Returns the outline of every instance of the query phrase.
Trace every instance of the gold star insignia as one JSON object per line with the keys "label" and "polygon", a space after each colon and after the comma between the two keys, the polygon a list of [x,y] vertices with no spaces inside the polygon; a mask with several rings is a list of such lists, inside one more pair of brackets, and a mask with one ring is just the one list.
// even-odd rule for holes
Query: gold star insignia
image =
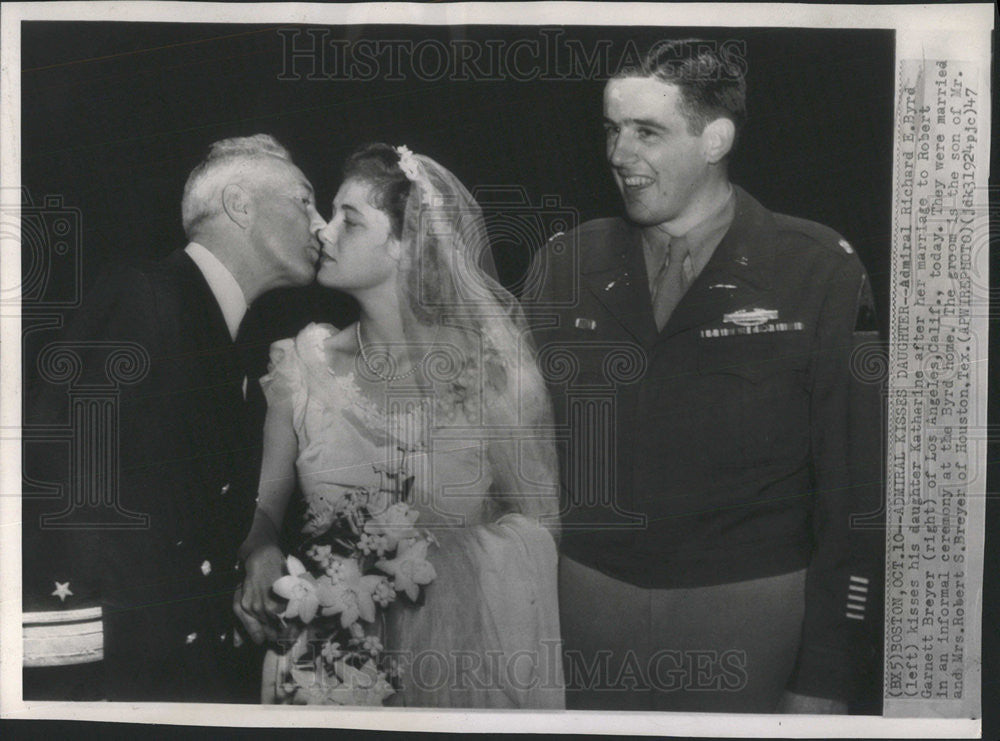
{"label": "gold star insignia", "polygon": [[61,583],[56,581],[54,583],[56,587],[55,591],[51,593],[51,596],[56,596],[60,598],[61,602],[65,602],[65,598],[68,596],[73,596],[73,592],[69,588],[69,582]]}

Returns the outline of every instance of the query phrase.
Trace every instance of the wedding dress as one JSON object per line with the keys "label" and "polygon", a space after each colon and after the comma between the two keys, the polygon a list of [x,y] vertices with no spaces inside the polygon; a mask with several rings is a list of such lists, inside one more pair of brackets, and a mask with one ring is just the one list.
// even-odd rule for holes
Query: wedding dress
{"label": "wedding dress", "polygon": [[[401,688],[385,702],[389,705],[476,708],[563,708],[564,696],[557,598],[557,551],[552,535],[530,513],[498,492],[485,441],[473,434],[483,401],[468,393],[459,376],[435,386],[432,394],[404,390],[383,409],[365,396],[352,373],[334,373],[328,344],[337,330],[328,325],[310,324],[295,337],[273,344],[271,371],[260,381],[270,402],[290,397],[298,443],[297,472],[306,515],[303,538],[315,535],[329,504],[349,489],[383,486],[386,473],[404,468],[412,478],[409,503],[420,513],[416,526],[431,533],[435,541],[427,555],[437,574],[414,605],[401,593],[387,609],[384,618],[365,630],[381,633],[385,651],[402,667]],[[273,701],[278,654],[270,650],[264,669],[264,702]],[[467,360],[463,373],[476,375],[476,362]],[[541,444],[528,438],[515,443],[522,447]]]}

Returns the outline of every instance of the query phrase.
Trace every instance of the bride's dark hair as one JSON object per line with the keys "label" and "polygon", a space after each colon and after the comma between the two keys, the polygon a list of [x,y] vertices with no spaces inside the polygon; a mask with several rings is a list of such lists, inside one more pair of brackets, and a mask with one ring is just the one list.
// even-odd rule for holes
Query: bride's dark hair
{"label": "bride's dark hair", "polygon": [[352,179],[364,181],[372,186],[370,193],[370,205],[384,212],[388,216],[393,235],[397,239],[401,239],[407,203],[411,188],[411,182],[399,167],[400,158],[394,147],[384,143],[370,143],[361,146],[350,154],[343,167],[342,178],[345,181]]}

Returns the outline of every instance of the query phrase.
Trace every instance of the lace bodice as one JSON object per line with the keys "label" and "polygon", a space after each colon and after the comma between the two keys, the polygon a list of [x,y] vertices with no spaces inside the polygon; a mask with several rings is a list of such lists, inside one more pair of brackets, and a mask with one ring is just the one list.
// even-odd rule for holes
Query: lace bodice
{"label": "lace bodice", "polygon": [[313,513],[351,488],[385,486],[385,474],[399,471],[401,467],[413,478],[411,503],[420,513],[420,526],[466,526],[481,523],[488,517],[491,480],[485,443],[456,433],[461,414],[456,418],[453,404],[447,407],[415,392],[390,395],[386,409],[379,408],[360,388],[352,372],[334,372],[329,344],[336,331],[331,325],[310,324],[295,337],[279,341],[271,347],[271,366],[260,382],[270,403],[290,397],[295,432],[298,439],[297,473],[307,505]]}

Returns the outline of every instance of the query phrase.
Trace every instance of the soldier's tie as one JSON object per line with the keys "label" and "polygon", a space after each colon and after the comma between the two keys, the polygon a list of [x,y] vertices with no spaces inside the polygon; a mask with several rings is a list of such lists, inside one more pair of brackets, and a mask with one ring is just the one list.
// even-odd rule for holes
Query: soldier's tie
{"label": "soldier's tie", "polygon": [[672,237],[668,247],[668,258],[664,266],[660,267],[660,275],[656,281],[652,298],[655,319],[658,330],[662,330],[676,306],[682,297],[687,287],[684,275],[684,261],[688,254],[690,249],[685,238],[681,237]]}

